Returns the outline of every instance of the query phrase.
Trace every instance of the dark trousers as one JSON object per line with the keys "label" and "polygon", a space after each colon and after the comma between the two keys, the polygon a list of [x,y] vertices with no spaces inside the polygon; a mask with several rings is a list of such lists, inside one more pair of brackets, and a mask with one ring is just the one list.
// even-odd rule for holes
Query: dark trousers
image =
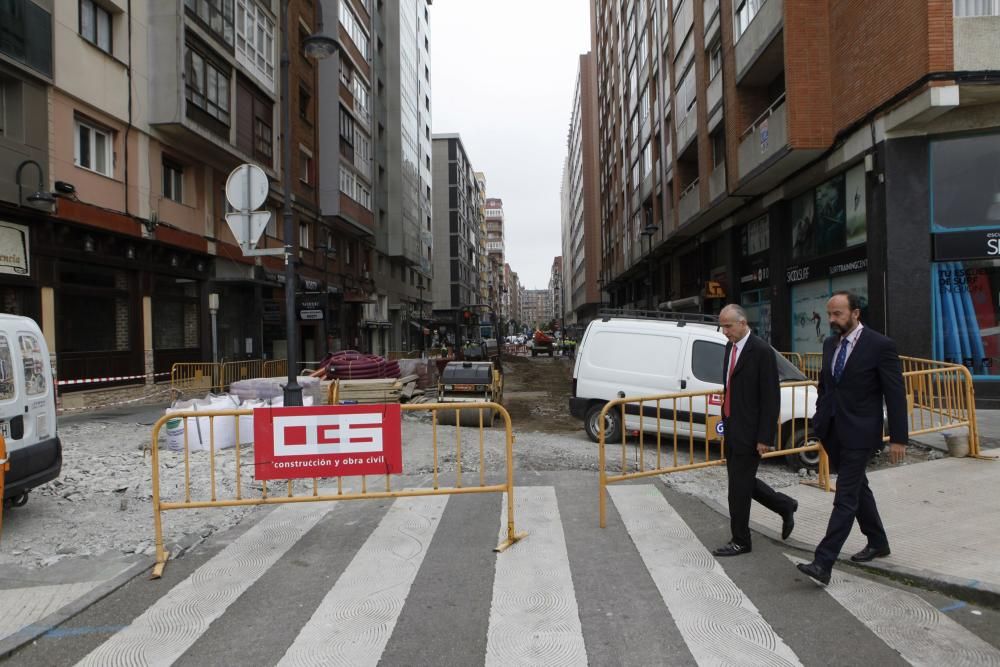
{"label": "dark trousers", "polygon": [[781,515],[791,511],[794,503],[792,498],[784,494],[777,492],[756,477],[758,466],[761,459],[755,448],[740,447],[727,450],[726,462],[728,477],[728,501],[731,523],[732,541],[740,546],[751,547],[751,535],[749,525],[751,500],[755,500],[770,510]]}
{"label": "dark trousers", "polygon": [[869,486],[866,474],[866,467],[875,449],[841,448],[835,435],[831,434],[823,444],[830,458],[831,469],[838,471],[833,509],[825,536],[816,548],[815,561],[825,568],[831,569],[850,533],[856,518],[862,532],[867,538],[869,547],[883,548],[888,546],[888,539],[878,512],[874,496]]}

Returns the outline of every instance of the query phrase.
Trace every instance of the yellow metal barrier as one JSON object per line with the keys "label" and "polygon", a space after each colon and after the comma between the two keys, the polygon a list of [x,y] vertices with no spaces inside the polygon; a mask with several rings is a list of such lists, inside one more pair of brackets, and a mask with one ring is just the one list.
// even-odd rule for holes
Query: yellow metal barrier
{"label": "yellow metal barrier", "polygon": [[171,368],[171,390],[180,394],[205,393],[209,392],[220,391],[223,387],[221,364],[209,362],[197,362],[195,363],[174,363]]}
{"label": "yellow metal barrier", "polygon": [[[600,412],[599,443],[599,521],[602,528],[606,526],[606,488],[609,484],[688,470],[725,465],[723,437],[714,459],[711,442],[720,439],[714,430],[721,418],[717,415],[706,415],[706,406],[715,398],[717,404],[721,404],[722,390],[708,391],[695,391],[622,398],[608,402]],[[781,384],[787,391],[791,417],[783,423],[779,419],[776,435],[777,448],[765,454],[763,458],[795,455],[805,452],[819,452],[818,480],[809,483],[827,491],[831,490],[827,455],[818,441],[809,435],[809,419],[810,393],[815,392],[815,382],[795,382]],[[606,438],[607,414],[613,410],[618,413],[621,435],[620,472],[609,475],[607,469]],[[630,468],[627,452],[627,434],[636,429],[638,433],[634,465]],[[656,455],[655,467],[646,468],[646,441],[647,437],[655,437]],[[668,463],[663,460],[666,435]],[[696,451],[695,440],[700,441]]]}
{"label": "yellow metal barrier", "polygon": [[5,439],[1,434],[0,436],[0,536],[2,536],[3,503],[3,497],[5,482],[5,474],[9,469],[10,464],[7,455]]}
{"label": "yellow metal barrier", "polygon": [[287,376],[287,359],[280,359],[278,360],[268,360],[263,363],[262,373],[262,377],[278,377]]}
{"label": "yellow metal barrier", "polygon": [[228,362],[221,364],[222,368],[222,384],[223,388],[228,388],[234,382],[246,379],[264,377],[264,360],[260,359]]}
{"label": "yellow metal barrier", "polygon": [[801,353],[802,362],[800,369],[807,378],[812,381],[818,382],[822,366],[823,357],[822,353],[807,352],[809,353]]}
{"label": "yellow metal barrier", "polygon": [[800,371],[804,369],[802,356],[798,353],[792,352],[779,352],[782,356],[796,366]]}
{"label": "yellow metal barrier", "polygon": [[962,428],[968,429],[969,445],[969,456],[984,459],[996,458],[982,455],[980,451],[973,382],[970,371],[965,366],[909,357],[901,358],[904,368],[917,369],[903,372],[909,415],[909,432],[910,436]]}
{"label": "yellow metal barrier", "polygon": [[[171,413],[160,418],[153,427],[151,455],[152,463],[152,491],[156,560],[152,578],[160,578],[168,558],[163,542],[162,515],[165,511],[203,508],[249,506],[295,503],[478,493],[507,493],[507,538],[494,549],[502,552],[528,534],[516,532],[514,520],[513,435],[510,414],[499,403],[463,403],[460,408],[453,404],[422,404],[401,406],[402,412],[430,412],[432,428],[432,488],[392,490],[390,474],[384,475],[384,491],[368,491],[368,475],[360,476],[360,492],[345,492],[343,478],[337,477],[337,493],[321,493],[318,478],[312,478],[311,493],[295,495],[294,490],[295,483],[309,480],[287,480],[287,491],[279,495],[270,495],[267,481],[260,482],[260,495],[245,497],[242,467],[253,463],[245,461],[248,444],[240,445],[239,419],[253,416],[253,410],[228,410]],[[444,486],[439,478],[440,460],[438,412],[451,411],[479,411],[478,443],[478,484],[463,485],[462,452],[462,427],[454,427],[454,458],[456,465],[454,486]],[[502,484],[486,484],[485,463],[484,414],[487,410],[500,414],[505,426],[506,477]],[[221,498],[218,487],[215,436],[217,419],[235,419],[234,473],[235,481],[232,497]],[[183,464],[161,470],[161,457],[158,445],[161,430],[168,419],[184,418],[183,448],[180,453]],[[209,433],[207,458],[192,452],[189,443],[188,419],[209,418]],[[208,498],[193,499],[191,484],[191,469],[193,465],[208,465],[210,472]],[[182,478],[171,479],[182,498],[164,500],[161,490],[163,476],[169,469]]]}

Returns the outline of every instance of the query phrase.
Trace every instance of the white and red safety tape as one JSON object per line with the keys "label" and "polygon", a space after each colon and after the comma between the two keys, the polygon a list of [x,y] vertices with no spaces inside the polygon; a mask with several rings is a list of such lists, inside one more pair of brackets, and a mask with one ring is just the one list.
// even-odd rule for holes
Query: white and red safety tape
{"label": "white and red safety tape", "polygon": [[157,377],[170,376],[171,372],[160,372],[162,373],[133,375],[123,376],[114,376],[94,378],[63,380],[58,380],[56,384],[60,386],[101,383],[113,382],[136,379],[144,379],[148,377]]}

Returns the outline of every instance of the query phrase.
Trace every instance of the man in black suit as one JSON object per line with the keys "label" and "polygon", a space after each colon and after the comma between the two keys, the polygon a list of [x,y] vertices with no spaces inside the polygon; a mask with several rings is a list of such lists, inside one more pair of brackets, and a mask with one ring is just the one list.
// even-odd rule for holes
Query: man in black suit
{"label": "man in black suit", "polygon": [[797,500],[777,492],[755,477],[761,456],[768,451],[774,440],[780,405],[780,390],[775,353],[769,344],[751,333],[744,310],[739,305],[729,304],[720,313],[720,328],[729,341],[724,358],[723,374],[725,390],[723,405],[723,415],[728,486],[728,498],[732,537],[729,543],[712,551],[715,556],[734,556],[749,553],[752,549],[749,525],[751,498],[783,517],[782,539],[786,539],[793,529]]}
{"label": "man in black suit", "polygon": [[823,585],[829,583],[831,570],[856,519],[862,532],[867,538],[867,547],[850,557],[853,562],[864,562],[891,554],[889,544],[865,471],[867,463],[882,444],[884,400],[888,417],[891,463],[903,461],[908,434],[905,389],[898,355],[893,341],[860,323],[860,299],[852,293],[836,291],[827,303],[828,319],[836,334],[825,340],[816,408],[811,426],[830,458],[831,469],[838,471],[834,506],[825,536],[816,549],[812,563],[796,565],[799,570]]}

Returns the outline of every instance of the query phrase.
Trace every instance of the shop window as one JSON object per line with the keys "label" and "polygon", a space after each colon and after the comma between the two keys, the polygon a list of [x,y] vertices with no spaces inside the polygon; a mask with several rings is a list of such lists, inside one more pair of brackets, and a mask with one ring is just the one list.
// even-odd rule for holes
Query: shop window
{"label": "shop window", "polygon": [[153,332],[154,350],[183,349],[196,348],[200,346],[200,335],[198,285],[193,281],[182,279],[173,280],[166,278],[157,280],[152,300]]}
{"label": "shop window", "polygon": [[792,313],[792,352],[822,352],[823,341],[832,334],[826,312],[826,304],[833,292],[844,290],[857,294],[862,304],[861,315],[861,322],[868,322],[868,294],[867,273],[859,272],[793,285],[791,291]]}
{"label": "shop window", "polygon": [[741,292],[741,305],[746,313],[748,324],[753,332],[759,337],[770,343],[772,339],[771,316],[771,307],[768,289],[758,289]]}
{"label": "shop window", "polygon": [[867,238],[865,172],[862,164],[845,173],[837,176],[798,197],[792,201],[791,256],[793,261],[800,261],[813,257],[825,255],[865,243]]}
{"label": "shop window", "polygon": [[931,141],[932,230],[937,231],[953,231],[967,228],[1000,227],[1000,134],[989,134]]}
{"label": "shop window", "polygon": [[973,260],[961,262],[940,262],[933,265],[932,278],[936,287],[933,291],[933,357],[938,360],[966,365],[974,376],[984,378],[1000,376],[1000,309],[995,298],[1000,290],[1000,260]]}

